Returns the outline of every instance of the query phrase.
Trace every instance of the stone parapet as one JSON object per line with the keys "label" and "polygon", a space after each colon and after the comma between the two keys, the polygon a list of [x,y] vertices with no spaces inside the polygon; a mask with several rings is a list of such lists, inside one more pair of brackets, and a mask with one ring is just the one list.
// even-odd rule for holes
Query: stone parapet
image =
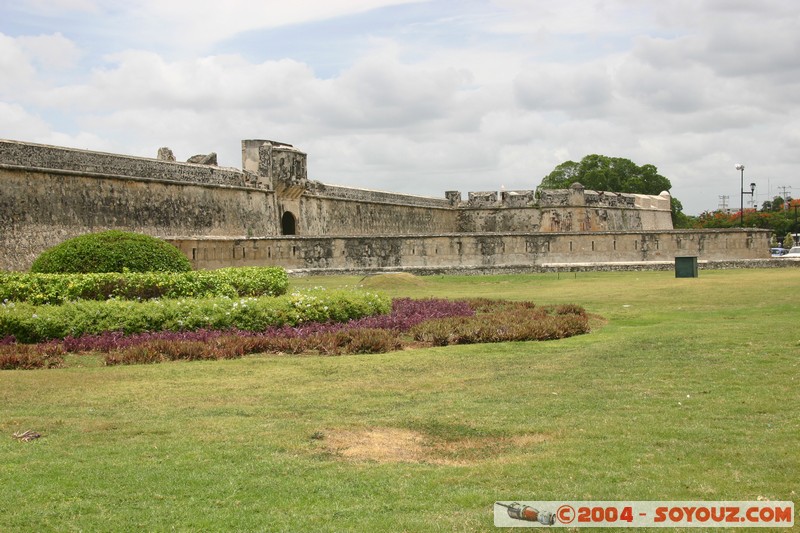
{"label": "stone parapet", "polygon": [[576,183],[571,189],[539,189],[538,206],[542,208],[553,207],[578,206],[597,207],[604,207],[671,211],[671,204],[669,192],[663,192],[659,195],[652,195],[621,193],[588,190]]}
{"label": "stone parapet", "polygon": [[7,168],[42,171],[71,172],[88,175],[132,177],[138,179],[164,180],[199,184],[250,187],[255,185],[247,180],[244,173],[236,169],[129,156],[5,140],[0,140],[0,164]]}
{"label": "stone parapet", "polygon": [[437,198],[396,193],[326,184],[314,181],[309,183],[305,195],[333,199],[347,200],[370,203],[394,204],[400,206],[409,206],[448,209],[452,208],[451,202],[446,198]]}
{"label": "stone parapet", "polygon": [[535,191],[531,190],[515,190],[513,191],[501,191],[501,205],[504,207],[517,208],[534,206],[536,202]]}
{"label": "stone parapet", "polygon": [[585,205],[595,207],[636,208],[636,195],[624,193],[619,193],[599,191],[585,190],[583,194]]}
{"label": "stone parapet", "polygon": [[478,192],[468,192],[468,196],[467,207],[498,207],[498,191],[480,191]]}

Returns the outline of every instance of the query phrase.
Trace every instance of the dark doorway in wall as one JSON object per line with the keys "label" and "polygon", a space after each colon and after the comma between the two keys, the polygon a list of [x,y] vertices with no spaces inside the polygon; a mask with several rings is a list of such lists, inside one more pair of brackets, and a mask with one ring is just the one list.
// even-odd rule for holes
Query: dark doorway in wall
{"label": "dark doorway in wall", "polygon": [[282,235],[296,235],[296,220],[294,215],[291,212],[287,211],[283,214],[281,223],[282,227]]}

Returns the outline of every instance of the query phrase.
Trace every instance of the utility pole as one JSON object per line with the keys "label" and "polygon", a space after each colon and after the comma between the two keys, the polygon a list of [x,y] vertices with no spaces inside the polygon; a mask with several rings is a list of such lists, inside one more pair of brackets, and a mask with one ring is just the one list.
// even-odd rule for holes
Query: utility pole
{"label": "utility pole", "polygon": [[720,202],[717,210],[727,213],[729,213],[729,209],[728,204],[729,196],[727,195],[721,195],[719,196]]}
{"label": "utility pole", "polygon": [[736,170],[740,171],[740,213],[740,227],[743,227],[744,203],[743,199],[745,194],[749,194],[751,196],[751,200],[755,196],[754,193],[756,186],[754,182],[750,184],[750,191],[745,193],[744,188],[744,182],[743,177],[745,165],[738,162],[735,166]]}
{"label": "utility pole", "polygon": [[778,190],[782,190],[782,197],[784,201],[783,203],[783,207],[784,211],[788,211],[789,207],[789,205],[788,207],[789,202],[787,194],[787,189],[791,189],[793,187],[789,186],[778,186],[777,188]]}

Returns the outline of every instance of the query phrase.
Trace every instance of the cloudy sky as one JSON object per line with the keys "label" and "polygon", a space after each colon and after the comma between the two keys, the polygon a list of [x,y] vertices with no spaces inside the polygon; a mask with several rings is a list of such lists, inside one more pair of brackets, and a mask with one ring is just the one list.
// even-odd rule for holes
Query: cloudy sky
{"label": "cloudy sky", "polygon": [[786,191],[800,197],[800,4],[797,0],[421,0],[0,0],[0,138],[154,157],[160,145],[171,147],[180,161],[198,153],[217,152],[220,165],[241,168],[241,139],[269,139],[287,142],[308,153],[309,178],[329,183],[442,197],[445,190],[534,189],[557,164],[596,153],[655,165],[673,184],[672,192],[690,215],[717,208],[725,195],[730,206],[738,209],[740,176],[734,164],[745,163],[745,183],[757,182],[757,204]]}

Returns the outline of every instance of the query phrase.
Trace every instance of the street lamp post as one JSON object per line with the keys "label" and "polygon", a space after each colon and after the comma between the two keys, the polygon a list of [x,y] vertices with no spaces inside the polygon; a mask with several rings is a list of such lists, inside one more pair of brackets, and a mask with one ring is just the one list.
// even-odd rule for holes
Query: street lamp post
{"label": "street lamp post", "polygon": [[744,189],[744,184],[743,175],[745,166],[740,163],[735,165],[736,170],[740,171],[741,180],[740,187],[740,226],[744,227],[743,226],[743,215],[744,207],[743,198],[745,194],[750,194],[754,199],[754,191],[756,187],[755,183],[750,183],[750,191],[746,192]]}

